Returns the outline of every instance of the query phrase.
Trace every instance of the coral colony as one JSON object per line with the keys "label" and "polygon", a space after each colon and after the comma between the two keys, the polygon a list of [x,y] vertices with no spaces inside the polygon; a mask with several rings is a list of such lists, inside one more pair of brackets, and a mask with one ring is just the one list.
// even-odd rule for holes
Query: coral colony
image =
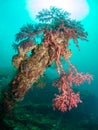
{"label": "coral colony", "polygon": [[[59,77],[55,82],[54,80],[53,86],[57,87],[59,92],[59,94],[55,94],[55,98],[53,100],[53,109],[57,109],[63,112],[69,110],[70,110],[74,107],[77,107],[77,104],[82,102],[79,93],[74,92],[72,87],[76,85],[78,86],[82,84],[84,81],[88,81],[89,84],[91,79],[93,79],[92,75],[91,75],[87,73],[85,74],[81,72],[78,72],[77,68],[71,63],[69,58],[72,56],[72,52],[69,48],[70,44],[69,43],[71,39],[73,39],[73,43],[77,45],[76,46],[79,50],[78,39],[85,40],[87,40],[87,33],[84,29],[80,22],[79,22],[75,20],[71,20],[69,17],[69,13],[66,12],[61,9],[54,7],[50,7],[50,9],[44,9],[38,13],[39,14],[35,17],[37,18],[39,22],[32,24],[28,24],[20,29],[20,32],[16,34],[16,38],[15,42],[13,46],[17,49],[18,54],[14,56],[13,57],[12,62],[14,66],[18,69],[18,73],[12,81],[10,85],[10,87],[4,101],[3,108],[4,112],[11,110],[14,106],[16,102],[20,101],[24,96],[30,87],[31,88],[34,83],[37,82],[40,77],[41,74],[45,72],[43,71],[48,67],[54,62],[55,62],[57,67],[56,67]],[[69,67],[66,71],[63,65],[61,60],[61,56],[63,58],[65,62],[69,65]],[[37,43],[37,39],[40,39],[40,44]],[[31,51],[31,55],[29,56],[26,54]]]}

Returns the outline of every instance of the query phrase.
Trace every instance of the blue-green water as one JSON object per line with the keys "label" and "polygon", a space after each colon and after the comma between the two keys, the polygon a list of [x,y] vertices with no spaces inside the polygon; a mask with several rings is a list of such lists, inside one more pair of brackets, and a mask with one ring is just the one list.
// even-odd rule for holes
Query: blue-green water
{"label": "blue-green water", "polygon": [[[30,90],[26,95],[24,99],[18,104],[17,105],[14,112],[12,112],[11,116],[5,117],[10,120],[8,120],[8,124],[10,124],[13,128],[13,130],[60,130],[58,129],[65,130],[98,130],[98,75],[98,50],[97,52],[98,45],[97,40],[98,42],[98,15],[97,17],[98,11],[98,4],[97,0],[90,0],[86,1],[88,2],[90,10],[89,14],[81,21],[84,26],[85,29],[88,33],[88,42],[84,41],[80,41],[79,46],[80,44],[80,52],[72,43],[71,47],[73,54],[71,58],[71,62],[77,67],[79,71],[91,73],[94,77],[94,79],[91,83],[90,85],[86,84],[86,83],[80,86],[80,90],[81,98],[83,99],[83,103],[81,104],[76,108],[71,110],[71,111],[63,113],[57,111],[53,111],[51,105],[53,96],[56,90],[51,86],[53,78],[57,76],[54,70],[54,67],[49,68],[46,73],[46,84],[45,88],[41,89],[30,89]],[[0,2],[0,87],[5,86],[3,87],[7,87],[8,84],[13,77],[15,72],[15,70],[12,65],[11,61],[12,57],[15,53],[15,52],[12,47],[12,45],[14,41],[15,35],[19,30],[22,26],[28,23],[32,23],[32,21],[25,7],[26,7],[26,1],[22,0],[21,1],[17,0],[4,1],[2,0]]]}

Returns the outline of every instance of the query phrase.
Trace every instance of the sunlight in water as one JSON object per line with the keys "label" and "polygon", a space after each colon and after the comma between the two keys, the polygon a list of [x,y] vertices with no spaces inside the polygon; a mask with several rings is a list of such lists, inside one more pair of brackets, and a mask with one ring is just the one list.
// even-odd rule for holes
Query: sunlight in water
{"label": "sunlight in water", "polygon": [[64,10],[69,12],[70,14],[71,12],[71,16],[69,16],[73,19],[81,20],[83,19],[88,15],[89,11],[89,6],[87,2],[85,1],[87,0],[27,0],[26,8],[28,11],[31,18],[34,19],[34,17],[38,12],[44,8],[49,8],[51,6],[55,6],[63,9]]}

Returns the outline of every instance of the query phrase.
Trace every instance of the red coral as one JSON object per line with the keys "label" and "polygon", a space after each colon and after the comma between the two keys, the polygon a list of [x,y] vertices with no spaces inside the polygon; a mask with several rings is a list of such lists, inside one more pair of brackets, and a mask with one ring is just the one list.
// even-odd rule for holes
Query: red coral
{"label": "red coral", "polygon": [[79,93],[74,93],[73,89],[72,91],[72,86],[73,84],[78,85],[79,85],[85,81],[87,80],[89,83],[92,78],[92,75],[88,74],[84,74],[76,71],[75,67],[73,65],[74,69],[73,71],[72,67],[69,71],[70,72],[69,74],[64,72],[62,72],[61,77],[54,82],[53,85],[58,87],[58,89],[61,94],[62,95],[56,95],[55,99],[53,99],[53,107],[54,109],[58,109],[62,111],[62,112],[72,109],[73,107],[77,107],[77,104],[83,102],[80,100],[80,96]]}

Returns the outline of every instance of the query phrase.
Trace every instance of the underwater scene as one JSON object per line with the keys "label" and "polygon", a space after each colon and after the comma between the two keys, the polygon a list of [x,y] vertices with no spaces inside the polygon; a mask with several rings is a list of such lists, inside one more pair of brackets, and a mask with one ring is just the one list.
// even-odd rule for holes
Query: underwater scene
{"label": "underwater scene", "polygon": [[98,45],[98,24],[98,1],[96,0],[28,0],[5,0],[0,0],[0,59],[0,130],[98,130],[98,49],[97,51]]}

